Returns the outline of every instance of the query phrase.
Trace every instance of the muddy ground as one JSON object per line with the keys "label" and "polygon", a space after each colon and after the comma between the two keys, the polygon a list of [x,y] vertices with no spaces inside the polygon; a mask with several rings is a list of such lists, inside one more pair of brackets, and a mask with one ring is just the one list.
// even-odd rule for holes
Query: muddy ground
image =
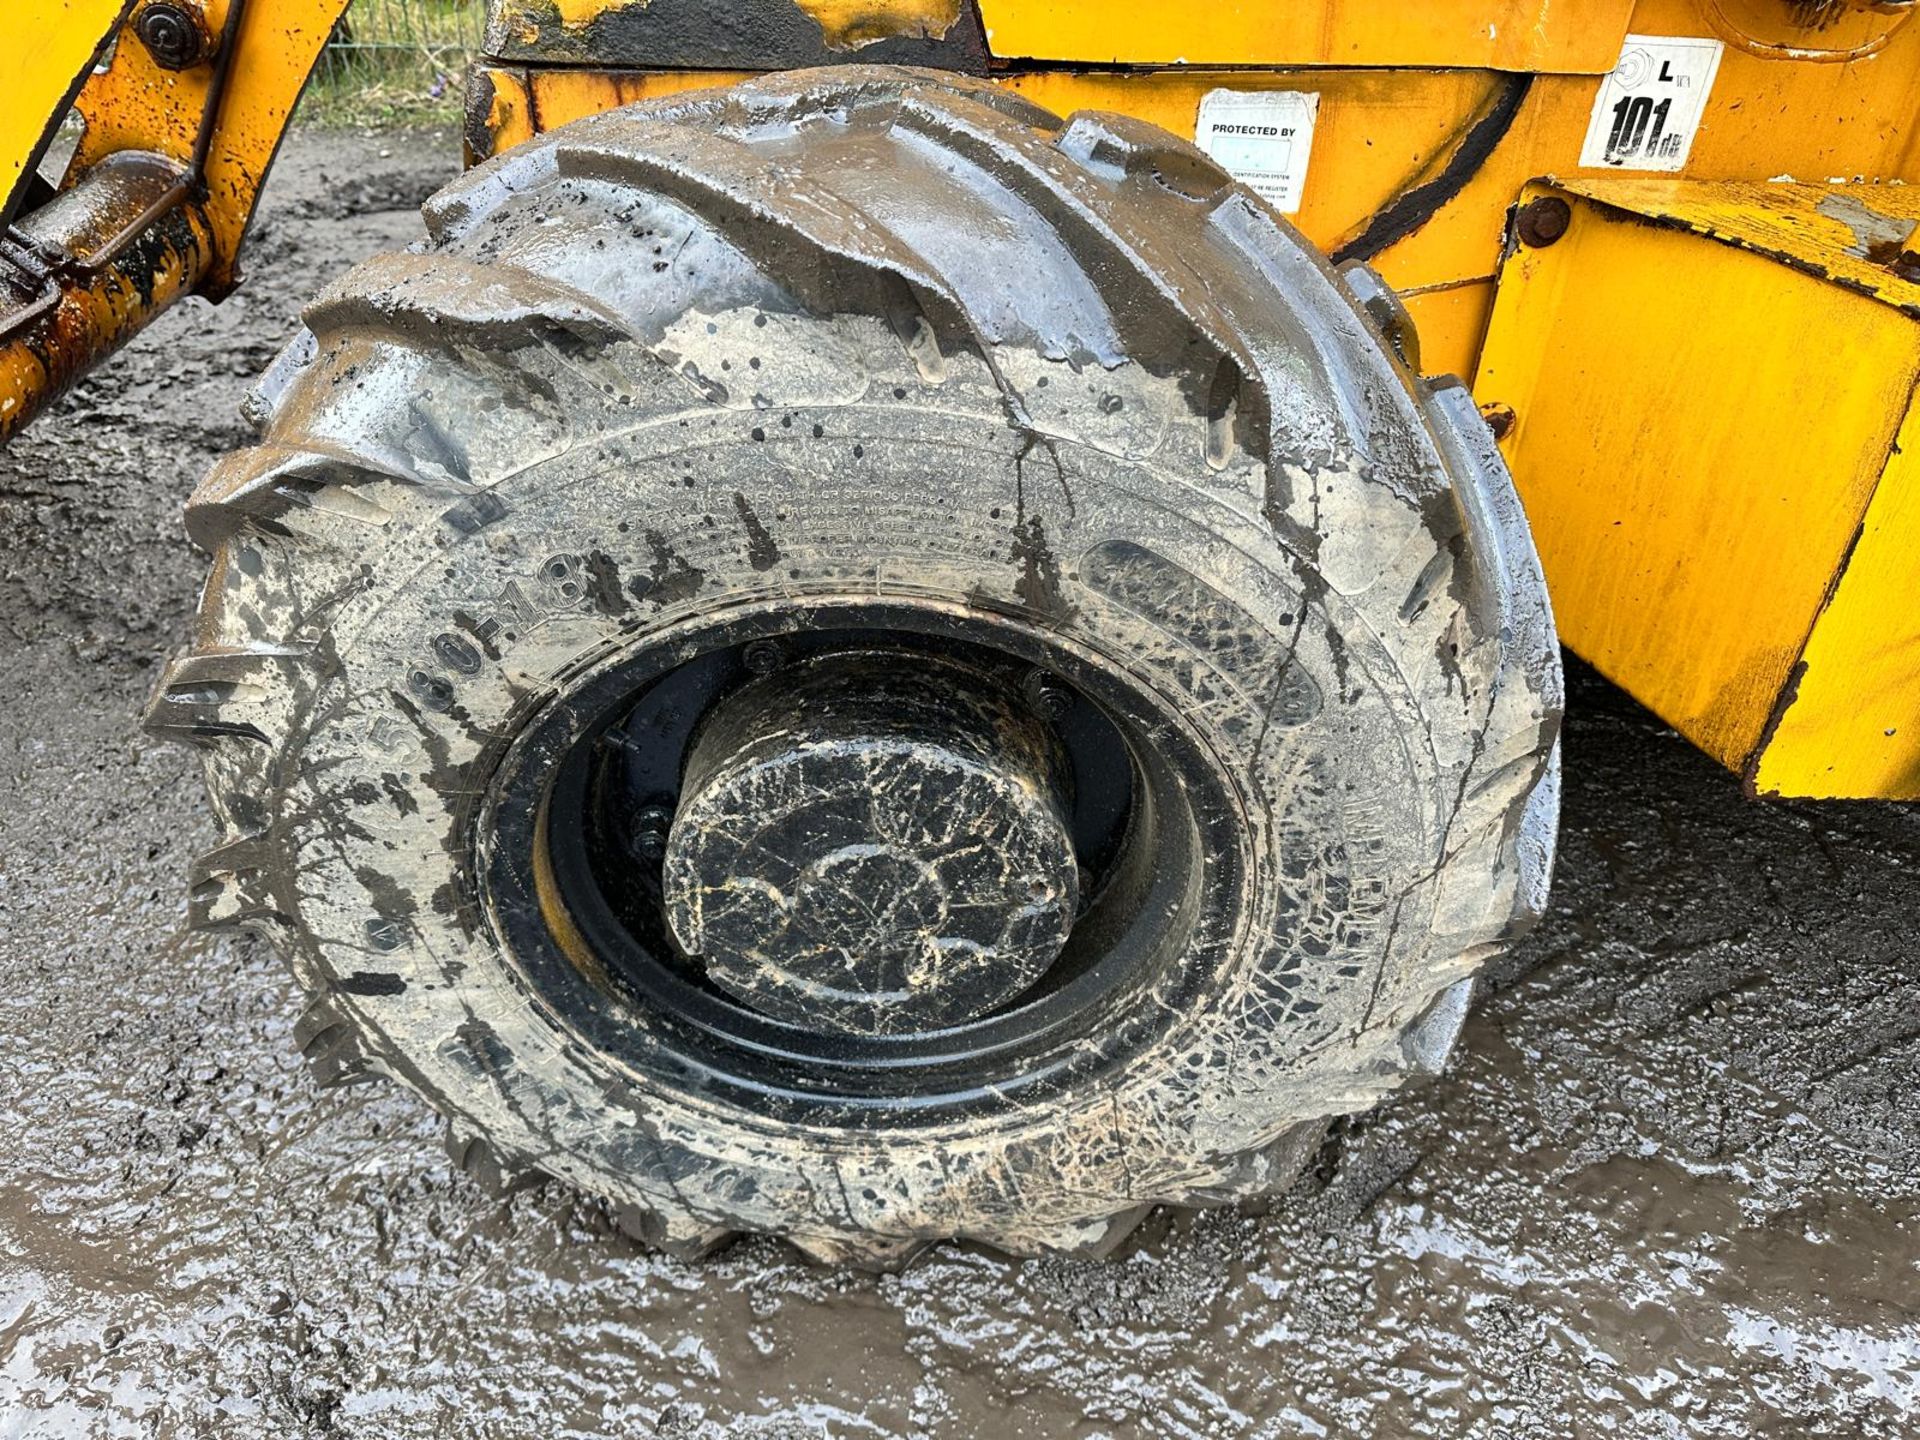
{"label": "muddy ground", "polygon": [[180,934],[186,863],[213,835],[190,755],[143,738],[135,722],[159,658],[182,634],[200,569],[180,535],[177,506],[213,455],[245,438],[237,404],[311,292],[340,267],[417,232],[411,208],[458,163],[452,136],[297,135],[276,177],[248,289],[224,306],[176,312],[0,457],[0,1404],[0,1436],[830,1437],[1907,1436],[1920,1427],[1920,811],[1881,806],[1750,805],[1732,780],[1590,674],[1574,676],[1563,855],[1552,918],[1507,966],[1444,1079],[1346,1127],[1273,1214],[1157,1220],[1111,1263],[1021,1263],[949,1249],[899,1277],[822,1273],[759,1241],[693,1267],[650,1256],[613,1232],[599,1207],[556,1185],[496,1203],[450,1169],[425,1106],[384,1085],[319,1094],[293,1054],[294,990],[264,946]]}

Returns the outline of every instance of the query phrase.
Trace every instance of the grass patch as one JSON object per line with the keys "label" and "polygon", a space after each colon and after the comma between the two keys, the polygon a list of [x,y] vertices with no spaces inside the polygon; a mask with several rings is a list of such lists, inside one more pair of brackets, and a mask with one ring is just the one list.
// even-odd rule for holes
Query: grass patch
{"label": "grass patch", "polygon": [[478,51],[485,19],[486,0],[355,0],[322,56],[299,109],[301,121],[331,128],[376,128],[395,124],[456,123],[460,118],[466,70]]}

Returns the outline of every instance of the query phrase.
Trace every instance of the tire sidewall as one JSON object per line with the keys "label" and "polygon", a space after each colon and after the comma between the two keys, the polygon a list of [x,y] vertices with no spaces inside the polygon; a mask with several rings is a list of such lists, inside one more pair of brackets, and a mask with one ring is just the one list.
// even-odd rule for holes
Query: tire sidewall
{"label": "tire sidewall", "polygon": [[[619,1200],[662,1197],[735,1226],[791,1231],[809,1224],[902,1235],[1076,1223],[1213,1181],[1227,1162],[1305,1119],[1366,1103],[1383,1088],[1396,1027],[1373,1010],[1389,977],[1425,963],[1417,880],[1435,867],[1435,765],[1419,708],[1386,645],[1359,610],[1330,594],[1310,601],[1245,483],[1200,466],[1198,420],[1178,419],[1152,455],[1058,435],[1038,454],[992,401],[992,378],[957,367],[941,386],[895,385],[895,403],[697,410],[584,442],[492,486],[483,527],[446,523],[443,504],[396,494],[397,522],[334,621],[335,670],[304,706],[279,800],[298,942],[398,1069],[504,1150]],[[680,624],[720,609],[864,595],[1006,616],[1125,669],[1164,697],[1237,782],[1245,900],[1234,939],[1209,957],[1205,1000],[1097,1086],[960,1126],[797,1127],[656,1083],[591,1052],[529,992],[486,918],[474,878],[489,841],[475,820],[500,752],[544,704]],[[1231,635],[1174,595],[1170,614],[1091,582],[1090,555],[1145,552],[1209,593],[1231,597]],[[1246,655],[1277,657],[1310,679],[1320,703],[1304,723],[1274,723],[1275,671],[1243,674]]]}

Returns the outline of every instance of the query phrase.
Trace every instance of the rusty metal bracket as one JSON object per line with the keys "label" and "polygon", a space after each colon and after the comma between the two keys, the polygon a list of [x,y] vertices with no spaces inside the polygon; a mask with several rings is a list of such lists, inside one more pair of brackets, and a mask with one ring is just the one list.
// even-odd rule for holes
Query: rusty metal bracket
{"label": "rusty metal bracket", "polygon": [[48,258],[24,236],[14,230],[0,235],[0,293],[7,297],[7,308],[0,312],[0,340],[33,323],[61,303],[61,289],[51,270]]}
{"label": "rusty metal bracket", "polygon": [[161,217],[191,198],[204,198],[206,161],[213,137],[219,125],[224,97],[233,67],[234,41],[248,0],[231,0],[213,61],[214,66],[205,105],[190,162],[174,184],[86,257],[74,256],[71,263],[77,273],[90,276],[110,264]]}
{"label": "rusty metal bracket", "polygon": [[214,55],[205,100],[188,163],[141,150],[110,154],[0,235],[0,441],[8,437],[64,388],[204,279],[213,261],[210,223],[205,211],[207,161],[221,118],[246,0],[231,0]]}
{"label": "rusty metal bracket", "polygon": [[[130,214],[113,204],[127,172],[123,168],[100,164],[62,194],[88,191],[98,175],[108,194],[87,196],[87,219],[118,217],[118,227],[81,248],[51,247],[31,234],[32,219],[47,206],[21,217],[0,238],[11,264],[34,281],[37,294],[22,306],[0,310],[0,339],[21,331],[59,303],[62,274],[83,278],[99,275],[166,214],[204,193],[205,161],[218,124],[235,48],[233,43],[247,0],[232,0],[222,27],[204,112],[190,163],[170,184]],[[89,227],[84,223],[75,240],[81,239]],[[162,165],[157,157],[144,157]]]}

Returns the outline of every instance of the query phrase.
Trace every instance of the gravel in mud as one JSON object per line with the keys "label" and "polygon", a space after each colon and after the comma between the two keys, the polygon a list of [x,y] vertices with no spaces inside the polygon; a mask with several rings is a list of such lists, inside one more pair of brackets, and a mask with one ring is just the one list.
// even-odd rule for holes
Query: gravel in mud
{"label": "gravel in mud", "polygon": [[692,1267],[643,1253],[592,1202],[553,1184],[496,1202],[449,1169],[431,1113],[391,1086],[318,1093],[292,1053],[295,993],[263,945],[181,935],[185,867],[212,834],[191,756],[142,737],[135,723],[160,657],[182,634],[200,572],[176,520],[180,502],[214,454],[246,438],[236,408],[309,294],[355,258],[414,238],[413,206],[458,164],[450,135],[294,135],[274,182],[247,289],[223,306],[174,313],[0,456],[0,1320],[0,1437],[1025,1437],[1901,1437],[1920,1429],[1920,995],[1920,813],[1889,806],[1751,805],[1731,780],[1591,674],[1573,676],[1562,865],[1551,919],[1503,968],[1445,1078],[1341,1128],[1310,1175],[1261,1218],[1219,1213],[1155,1222],[1111,1263],[1019,1262],[948,1248],[895,1278],[821,1272],[760,1241]]}

